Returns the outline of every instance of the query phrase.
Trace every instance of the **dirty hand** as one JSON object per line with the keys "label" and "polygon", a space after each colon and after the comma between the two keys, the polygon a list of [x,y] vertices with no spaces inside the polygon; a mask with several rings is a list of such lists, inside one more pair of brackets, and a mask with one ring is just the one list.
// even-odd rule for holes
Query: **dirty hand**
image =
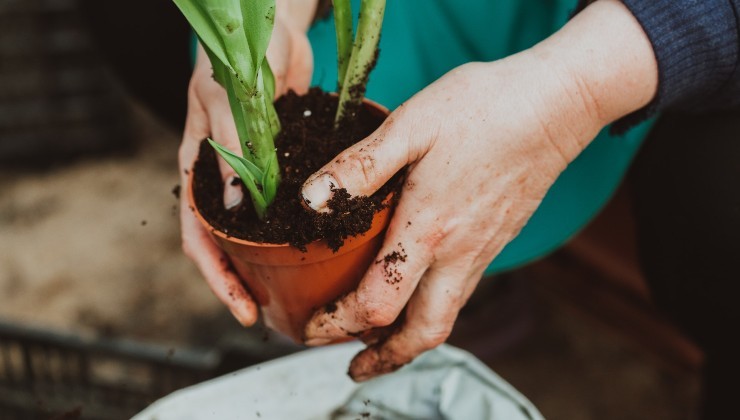
{"label": "dirty hand", "polygon": [[[238,137],[225,90],[213,80],[211,65],[203,49],[199,47],[195,67],[189,87],[188,110],[183,139],[179,151],[179,167],[182,187],[186,189],[189,172],[196,158],[201,140],[210,137],[236,153],[240,151]],[[316,1],[294,0],[278,0],[274,32],[266,55],[276,79],[276,95],[280,96],[290,88],[300,93],[307,90],[312,75],[313,57],[306,33],[316,6]],[[181,205],[180,213],[183,249],[186,255],[194,261],[217,297],[227,306],[242,325],[252,325],[257,319],[257,306],[236,274],[229,270],[230,264],[227,257],[218,247],[192,213],[187,192],[180,197]],[[234,170],[219,158],[220,170],[225,181],[224,204],[228,209],[237,205],[242,201],[242,191],[239,185],[230,185],[235,176]]]}
{"label": "dirty hand", "polygon": [[349,373],[357,381],[395,370],[423,352],[446,341],[458,313],[475,288],[485,268],[527,222],[556,178],[606,124],[648,103],[657,88],[657,68],[649,42],[636,21],[618,1],[605,0],[588,8],[557,34],[529,50],[493,63],[470,63],[453,70],[400,106],[374,134],[339,155],[307,181],[302,192],[313,208],[323,212],[331,183],[356,195],[370,195],[405,165],[409,165],[403,192],[375,263],[371,265],[357,289],[331,305],[331,311],[319,310],[306,327],[305,335],[308,345],[319,345],[374,329],[380,333],[361,334],[369,346],[352,360]]}

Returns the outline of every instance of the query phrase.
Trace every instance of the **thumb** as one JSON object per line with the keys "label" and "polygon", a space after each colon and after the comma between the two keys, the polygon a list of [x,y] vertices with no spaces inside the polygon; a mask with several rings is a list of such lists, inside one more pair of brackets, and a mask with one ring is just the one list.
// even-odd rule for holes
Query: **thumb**
{"label": "thumb", "polygon": [[402,168],[413,161],[418,153],[414,153],[410,148],[408,139],[398,121],[394,122],[392,115],[384,124],[368,137],[344,151],[329,163],[307,179],[302,188],[303,199],[308,206],[319,212],[328,212],[327,202],[333,194],[332,190],[345,188],[351,196],[370,196],[381,187],[396,173]]}

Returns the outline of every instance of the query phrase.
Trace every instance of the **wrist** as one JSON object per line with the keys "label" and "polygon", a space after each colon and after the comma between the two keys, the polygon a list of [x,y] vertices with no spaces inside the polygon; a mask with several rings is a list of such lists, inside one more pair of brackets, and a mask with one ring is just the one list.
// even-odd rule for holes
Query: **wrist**
{"label": "wrist", "polygon": [[563,100],[569,104],[570,111],[583,121],[584,130],[596,132],[591,137],[587,137],[579,146],[584,149],[598,131],[608,124],[647,105],[656,94],[658,83],[658,73],[657,64],[650,41],[640,25],[627,8],[619,0],[601,0],[592,4],[551,37],[529,50],[541,62],[541,66],[554,74],[560,81]]}

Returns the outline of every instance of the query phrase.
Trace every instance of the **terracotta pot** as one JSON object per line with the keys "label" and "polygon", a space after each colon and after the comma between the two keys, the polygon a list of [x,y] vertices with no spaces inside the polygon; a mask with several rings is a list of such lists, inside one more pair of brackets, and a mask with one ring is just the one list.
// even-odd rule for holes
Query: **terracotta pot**
{"label": "terracotta pot", "polygon": [[[196,207],[194,213],[203,225],[212,235],[219,246],[230,256],[235,268],[259,304],[266,324],[270,327],[287,335],[298,342],[302,341],[304,327],[316,309],[355,289],[382,245],[383,235],[390,221],[392,209],[387,208],[375,214],[370,230],[361,235],[347,238],[343,246],[334,254],[323,239],[306,245],[307,253],[287,244],[277,244],[257,243],[231,237],[216,229],[207,222]],[[384,107],[366,100],[365,105],[373,112],[389,113]],[[187,189],[190,201],[194,204],[192,175]]]}

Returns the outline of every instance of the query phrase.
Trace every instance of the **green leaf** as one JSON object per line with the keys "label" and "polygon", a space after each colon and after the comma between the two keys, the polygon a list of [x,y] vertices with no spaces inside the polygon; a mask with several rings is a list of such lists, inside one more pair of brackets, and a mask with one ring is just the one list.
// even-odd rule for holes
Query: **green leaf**
{"label": "green leaf", "polygon": [[252,63],[255,69],[261,68],[271,36],[274,24],[275,12],[275,0],[241,0],[241,7],[244,24],[244,32],[249,45],[249,49],[252,59]]}
{"label": "green leaf", "polygon": [[[250,174],[250,178],[254,179],[260,183],[264,175],[263,171],[258,168],[255,164],[248,160],[240,156],[235,154],[221,145],[212,140],[209,139],[209,143],[223,156],[226,155],[232,160],[237,160]],[[226,161],[231,165],[230,161]]]}
{"label": "green leaf", "polygon": [[248,164],[250,162],[231,152],[209,138],[209,142],[219,154],[235,171],[249,191],[257,213],[260,218],[264,217],[268,205],[263,194],[264,188],[258,183],[262,180],[261,172],[257,178]]}
{"label": "green leaf", "polygon": [[267,60],[264,59],[260,74],[258,76],[258,83],[262,83],[265,104],[265,108],[267,115],[267,121],[270,126],[270,128],[273,139],[276,138],[281,129],[280,122],[275,109],[273,101],[275,100],[275,79]]}
{"label": "green leaf", "polygon": [[210,16],[202,5],[202,2],[198,0],[174,0],[174,2],[189,22],[206,50],[208,51],[212,63],[217,60],[212,59],[215,57],[224,64],[228,66],[228,62],[225,46]]}
{"label": "green leaf", "polygon": [[267,97],[271,101],[275,101],[275,79],[274,74],[271,69],[267,60],[264,60],[261,67],[261,74],[263,82],[263,89]]}
{"label": "green leaf", "polygon": [[243,104],[237,96],[235,84],[234,79],[234,75],[227,75],[224,87],[226,91],[230,107],[235,123],[243,155],[248,157],[251,152],[246,146],[246,142],[248,141],[248,131],[247,127],[249,115],[244,108]]}
{"label": "green leaf", "polygon": [[278,180],[274,179],[275,174],[270,170],[274,167],[272,166],[277,167],[278,163],[276,154],[274,154],[270,160],[269,160],[264,172],[262,179],[263,192],[265,199],[268,204],[271,204],[275,197],[277,189],[277,181]]}
{"label": "green leaf", "polygon": [[350,0],[333,0],[335,28],[337,44],[338,86],[340,92],[344,82],[352,51],[353,35],[353,26],[351,5]]}
{"label": "green leaf", "polygon": [[246,91],[253,90],[256,82],[258,66],[252,60],[249,43],[246,37],[240,0],[199,0],[205,10],[210,16],[217,31],[221,38],[228,61],[236,75],[239,82]]}
{"label": "green leaf", "polygon": [[378,44],[380,37],[386,4],[386,0],[362,0],[361,5],[360,15],[352,51],[345,78],[341,86],[338,109],[335,119],[335,125],[342,121],[348,109],[359,106],[363,99],[365,90],[356,88],[367,86],[369,74],[375,63]]}

